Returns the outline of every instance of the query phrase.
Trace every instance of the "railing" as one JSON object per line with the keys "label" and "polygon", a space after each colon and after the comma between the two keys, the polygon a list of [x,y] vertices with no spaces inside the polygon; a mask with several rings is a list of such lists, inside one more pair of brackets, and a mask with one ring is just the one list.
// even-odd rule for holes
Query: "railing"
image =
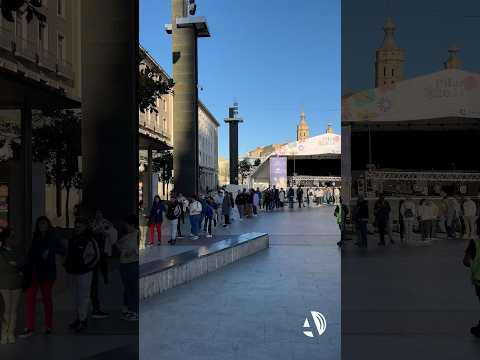
{"label": "railing", "polygon": [[16,56],[21,57],[30,61],[35,62],[37,61],[37,51],[36,53],[37,48],[36,44],[30,40],[19,37],[16,37],[16,45],[15,52]]}
{"label": "railing", "polygon": [[53,54],[46,50],[40,47],[39,47],[37,51],[37,59],[38,65],[42,67],[52,71],[56,71],[56,62],[57,64],[56,58]]}
{"label": "railing", "polygon": [[68,79],[73,80],[74,76],[73,67],[71,63],[65,60],[58,60],[57,63],[57,75],[61,76]]}
{"label": "railing", "polygon": [[7,29],[0,27],[0,47],[8,51],[12,51],[13,47],[12,42],[13,44],[13,33]]}

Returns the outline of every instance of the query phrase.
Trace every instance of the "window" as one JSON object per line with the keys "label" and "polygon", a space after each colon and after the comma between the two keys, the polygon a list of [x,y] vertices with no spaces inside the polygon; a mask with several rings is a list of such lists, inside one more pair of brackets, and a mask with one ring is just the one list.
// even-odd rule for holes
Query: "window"
{"label": "window", "polygon": [[65,5],[64,0],[57,0],[57,15],[63,17],[65,17]]}
{"label": "window", "polygon": [[167,104],[166,99],[163,99],[164,110],[166,113],[167,109]]}
{"label": "window", "polygon": [[65,56],[65,39],[63,35],[62,34],[58,34],[57,43],[57,58],[61,64],[64,60]]}
{"label": "window", "polygon": [[165,117],[163,119],[163,131],[166,132],[167,132],[167,121]]}

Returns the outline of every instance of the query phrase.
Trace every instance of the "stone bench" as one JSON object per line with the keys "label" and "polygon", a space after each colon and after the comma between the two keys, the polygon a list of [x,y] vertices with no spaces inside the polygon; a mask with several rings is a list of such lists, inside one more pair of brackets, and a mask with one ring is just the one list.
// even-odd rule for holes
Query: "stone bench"
{"label": "stone bench", "polygon": [[269,238],[267,233],[247,233],[239,236],[235,236],[218,242],[163,259],[155,260],[140,264],[139,271],[139,283],[140,299],[143,300],[161,293],[171,288],[188,282],[198,277],[217,270],[242,258],[253,254],[269,247]]}

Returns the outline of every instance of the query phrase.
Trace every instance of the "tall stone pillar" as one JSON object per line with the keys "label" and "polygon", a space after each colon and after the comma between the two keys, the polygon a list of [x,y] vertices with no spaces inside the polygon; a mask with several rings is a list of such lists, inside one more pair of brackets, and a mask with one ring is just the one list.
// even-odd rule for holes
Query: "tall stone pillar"
{"label": "tall stone pillar", "polygon": [[138,111],[136,100],[136,88],[138,73],[138,0],[127,1],[109,0],[82,0],[82,151],[84,183],[83,201],[85,209],[89,212],[100,208],[107,218],[116,223],[126,216],[137,212],[138,190]]}
{"label": "tall stone pillar", "polygon": [[173,113],[174,117],[173,126],[174,172],[174,182],[175,190],[188,195],[198,192],[199,182],[198,137],[198,63],[197,58],[198,52],[197,47],[198,37],[210,37],[206,20],[202,17],[195,17],[195,2],[189,1],[190,7],[185,0],[172,0],[172,23],[166,26],[167,32],[172,34],[173,78],[175,83]]}
{"label": "tall stone pillar", "polygon": [[229,107],[229,117],[225,119],[225,122],[229,124],[229,162],[230,184],[234,184],[238,185],[238,124],[244,120],[238,116],[238,103],[234,103],[233,106]]}

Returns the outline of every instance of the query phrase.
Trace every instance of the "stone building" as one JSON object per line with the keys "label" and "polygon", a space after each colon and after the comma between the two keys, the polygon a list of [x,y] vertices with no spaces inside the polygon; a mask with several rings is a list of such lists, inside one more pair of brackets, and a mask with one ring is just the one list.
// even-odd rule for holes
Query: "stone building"
{"label": "stone building", "polygon": [[204,192],[211,189],[216,189],[218,186],[218,131],[219,123],[203,103],[199,101],[198,104],[198,144],[199,182],[199,191]]}
{"label": "stone building", "polygon": [[404,76],[404,71],[403,66],[405,58],[404,57],[404,50],[398,47],[395,40],[395,32],[396,28],[393,22],[393,18],[388,17],[383,28],[384,32],[384,39],[381,47],[376,50],[375,75],[375,87],[386,86],[392,85],[397,82],[403,80]]}
{"label": "stone building", "polygon": [[297,126],[297,135],[296,137],[297,141],[303,141],[310,137],[309,125],[307,124],[304,111],[302,111],[300,117],[301,117],[300,122]]}

